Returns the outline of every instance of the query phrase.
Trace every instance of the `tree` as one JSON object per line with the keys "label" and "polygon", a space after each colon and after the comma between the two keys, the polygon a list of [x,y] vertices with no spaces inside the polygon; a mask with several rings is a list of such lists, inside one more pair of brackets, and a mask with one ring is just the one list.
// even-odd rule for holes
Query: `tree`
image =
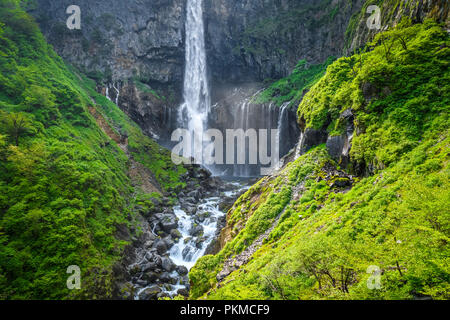
{"label": "tree", "polygon": [[27,115],[23,113],[10,113],[5,116],[4,123],[7,132],[14,141],[16,146],[19,146],[19,139],[23,134],[28,132],[31,128],[31,122]]}

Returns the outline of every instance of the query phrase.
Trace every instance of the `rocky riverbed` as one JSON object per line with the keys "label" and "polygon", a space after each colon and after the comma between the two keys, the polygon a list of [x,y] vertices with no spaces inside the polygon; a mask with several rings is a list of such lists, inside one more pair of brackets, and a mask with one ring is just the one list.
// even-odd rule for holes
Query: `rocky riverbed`
{"label": "rocky riverbed", "polygon": [[248,181],[224,181],[217,177],[212,177],[209,171],[198,166],[192,166],[184,178],[186,183],[186,188],[177,194],[178,199],[175,204],[167,198],[160,200],[155,200],[155,209],[143,216],[141,221],[142,233],[138,238],[133,240],[133,245],[129,250],[127,264],[122,270],[125,274],[124,280],[119,285],[118,298],[129,299],[149,300],[178,295],[189,296],[189,284],[188,271],[203,254],[215,253],[217,249],[216,238],[226,223],[226,213],[240,194],[248,188]]}

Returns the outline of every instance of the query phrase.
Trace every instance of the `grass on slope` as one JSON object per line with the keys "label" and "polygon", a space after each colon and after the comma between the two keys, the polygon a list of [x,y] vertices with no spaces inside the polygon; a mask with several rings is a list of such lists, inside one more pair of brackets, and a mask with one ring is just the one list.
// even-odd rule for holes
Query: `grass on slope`
{"label": "grass on slope", "polygon": [[304,60],[300,60],[293,72],[289,76],[279,80],[272,84],[255,98],[255,103],[265,103],[271,101],[275,102],[276,105],[281,106],[284,102],[295,101],[300,101],[305,91],[310,89],[324,74],[328,66],[335,60],[331,57],[321,64],[310,65]]}
{"label": "grass on slope", "polygon": [[[371,167],[372,175],[355,180],[351,190],[337,187],[335,182],[343,177],[329,175],[329,166],[340,168],[328,156],[324,147],[319,146],[288,165],[277,177],[264,179],[242,196],[228,214],[228,218],[237,228],[234,237],[217,255],[202,257],[190,272],[191,298],[228,299],[410,299],[423,296],[430,296],[436,299],[450,299],[450,263],[449,156],[449,79],[448,64],[450,52],[448,34],[431,21],[411,26],[406,22],[397,28],[377,36],[370,52],[340,59],[328,67],[326,75],[307,93],[299,107],[299,115],[306,127],[327,128],[330,134],[339,134],[344,126],[339,115],[350,107],[355,115],[356,130],[351,153],[352,162]],[[225,258],[234,256],[249,246],[256,237],[267,229],[276,213],[271,211],[276,206],[285,210],[266,241],[249,262],[229,275],[217,286],[216,274],[222,269]],[[380,272],[380,289],[371,290],[367,283],[375,284],[371,266],[376,266]],[[287,199],[283,195],[283,189],[291,194]],[[251,214],[242,214],[242,210],[250,210]],[[261,201],[254,201],[260,194]]]}
{"label": "grass on slope", "polygon": [[[20,8],[17,1],[5,0],[0,3],[0,260],[0,299],[56,299],[79,298],[107,298],[111,296],[113,275],[112,266],[121,257],[122,249],[127,243],[116,236],[118,228],[129,228],[133,215],[135,191],[128,176],[128,157],[98,126],[88,111],[88,107],[95,107],[121,136],[127,136],[132,156],[152,170],[164,191],[171,191],[181,186],[177,179],[184,171],[173,166],[168,153],[147,137],[112,103],[95,92],[93,83],[74,74],[54,52],[46,42],[32,18]],[[69,291],[66,286],[67,275],[66,270],[69,265],[78,265],[81,269],[81,290]]]}

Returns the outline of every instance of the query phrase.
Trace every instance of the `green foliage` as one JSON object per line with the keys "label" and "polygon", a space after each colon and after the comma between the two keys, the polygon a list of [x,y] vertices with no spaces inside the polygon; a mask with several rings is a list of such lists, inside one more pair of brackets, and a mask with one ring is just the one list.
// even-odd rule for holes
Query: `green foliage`
{"label": "green foliage", "polygon": [[[136,206],[151,206],[149,196],[159,197],[155,194],[147,195],[133,186],[128,175],[129,159],[112,138],[107,136],[87,108],[97,110],[115,133],[123,137],[128,137],[129,149],[135,159],[154,172],[157,180],[165,191],[182,186],[178,177],[185,172],[172,164],[169,153],[143,134],[139,129],[117,106],[95,92],[95,83],[65,65],[45,41],[36,24],[18,5],[16,1],[6,0],[0,2],[0,262],[0,299],[48,299],[111,298],[113,281],[113,266],[121,257],[126,241],[117,238],[117,229],[132,224]],[[66,286],[67,268],[71,265],[78,265],[81,270],[81,290],[69,291]],[[141,194],[136,201],[135,194]]]}
{"label": "green foliage", "polygon": [[304,93],[322,77],[328,65],[333,62],[334,58],[330,57],[322,64],[310,65],[304,60],[300,60],[290,76],[277,81],[258,95],[255,99],[257,103],[263,103],[273,101],[279,106],[285,102],[294,101],[300,101]]}
{"label": "green foliage", "polygon": [[[288,165],[276,175],[262,179],[237,201],[228,214],[228,225],[236,229],[231,239],[217,255],[204,257],[192,268],[191,275],[191,298],[225,299],[412,299],[425,296],[435,299],[450,299],[450,262],[449,157],[449,91],[448,84],[449,38],[445,31],[431,21],[412,26],[405,20],[398,28],[378,35],[371,45],[372,51],[337,60],[328,67],[326,75],[313,86],[299,106],[299,116],[305,127],[326,128],[329,133],[339,132],[342,126],[340,114],[351,107],[355,116],[356,130],[352,143],[351,155],[354,162],[375,167],[372,174],[360,179],[353,178],[353,186],[347,190],[332,187],[338,180],[350,180],[331,173],[338,169],[329,157],[324,146],[318,146]],[[217,284],[216,274],[222,270],[225,261],[249,247],[254,240],[267,232],[268,236],[249,261],[227,276],[221,283]],[[379,289],[370,289],[367,284],[371,279],[370,266],[377,266],[381,271]],[[257,223],[261,218],[268,221]]]}
{"label": "green foliage", "polygon": [[375,168],[382,169],[397,161],[401,155],[415,147],[422,138],[425,131],[433,127],[433,131],[445,129],[450,102],[448,62],[450,55],[448,34],[431,21],[411,26],[404,20],[397,28],[377,35],[371,45],[372,51],[342,58],[330,65],[325,76],[306,94],[299,107],[298,112],[299,117],[306,127],[325,128],[331,133],[339,133],[342,126],[340,114],[347,109],[352,109],[355,115],[356,131],[361,133],[353,137],[351,155],[354,161],[363,165],[371,165]]}

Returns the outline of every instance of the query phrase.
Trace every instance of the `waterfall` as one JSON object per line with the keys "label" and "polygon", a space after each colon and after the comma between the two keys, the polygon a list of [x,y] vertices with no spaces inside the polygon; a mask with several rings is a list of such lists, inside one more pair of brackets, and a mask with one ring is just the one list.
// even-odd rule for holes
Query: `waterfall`
{"label": "waterfall", "polygon": [[[250,109],[255,106],[252,103],[253,99],[261,92],[265,89],[261,89],[253,94],[252,96],[245,98],[235,111],[236,111],[236,116],[234,119],[234,129],[242,129],[245,131],[248,129],[258,129],[260,125],[255,121],[254,116],[254,110]],[[233,176],[238,177],[248,177],[252,176],[251,168],[247,165],[238,164],[234,164],[233,169]],[[271,118],[271,104],[269,107],[269,121],[268,125],[270,126]],[[266,113],[267,112],[262,112],[264,118]]]}
{"label": "waterfall", "polygon": [[109,95],[109,88],[107,84],[106,88],[105,95],[107,99],[111,101],[111,99]]}
{"label": "waterfall", "polygon": [[188,129],[191,134],[194,138],[194,147],[192,157],[196,158],[197,162],[201,163],[202,135],[206,130],[208,116],[210,109],[210,99],[207,78],[207,71],[205,47],[202,0],[187,0],[187,14],[185,26],[186,31],[184,89],[183,94],[184,101],[180,108],[179,119],[180,125]]}
{"label": "waterfall", "polygon": [[[107,99],[113,102],[117,105],[118,105],[120,93],[120,82],[117,83],[117,88],[114,82],[110,83],[108,83],[106,84],[105,95]],[[111,96],[109,91],[111,87],[114,89],[115,93],[114,102]]]}
{"label": "waterfall", "polygon": [[120,94],[120,83],[117,84],[117,88],[114,83],[113,81],[112,85],[116,92],[115,104],[118,105],[119,98]]}
{"label": "waterfall", "polygon": [[279,114],[277,127],[278,131],[278,138],[277,140],[280,146],[282,145],[282,141],[283,133],[285,126],[288,125],[287,112],[286,112],[290,104],[290,101],[282,104],[282,105],[280,108]]}
{"label": "waterfall", "polygon": [[305,136],[303,132],[301,130],[300,135],[300,137],[298,141],[295,153],[295,159],[297,159],[302,155],[302,151],[305,138]]}

